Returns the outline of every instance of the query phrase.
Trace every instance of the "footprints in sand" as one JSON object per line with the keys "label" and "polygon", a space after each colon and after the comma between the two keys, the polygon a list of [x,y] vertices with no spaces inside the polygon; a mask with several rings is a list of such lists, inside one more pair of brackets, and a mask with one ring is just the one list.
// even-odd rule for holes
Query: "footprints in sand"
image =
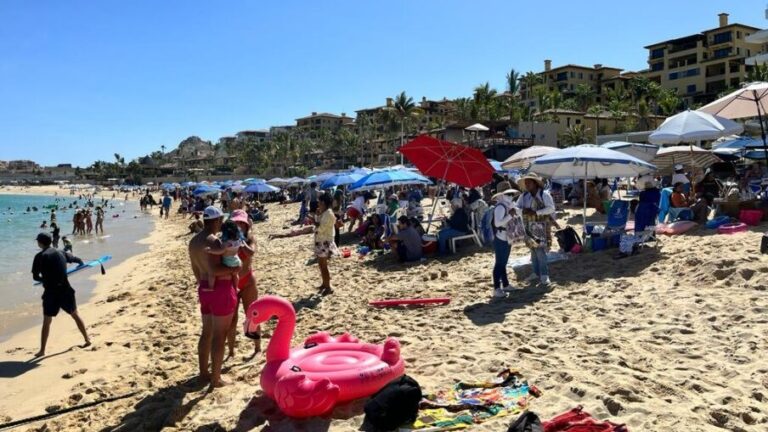
{"label": "footprints in sand", "polygon": [[79,375],[85,374],[88,370],[86,368],[82,368],[80,369],[66,373],[61,377],[64,379],[70,379],[75,377]]}

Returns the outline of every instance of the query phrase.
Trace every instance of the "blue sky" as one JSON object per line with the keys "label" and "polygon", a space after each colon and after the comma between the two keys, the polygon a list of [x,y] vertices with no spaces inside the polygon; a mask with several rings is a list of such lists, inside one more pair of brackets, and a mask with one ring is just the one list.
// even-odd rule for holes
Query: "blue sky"
{"label": "blue sky", "polygon": [[169,150],[190,134],[211,140],[243,130],[290,123],[314,110],[352,114],[355,109],[380,105],[385,98],[404,90],[415,99],[469,96],[473,87],[486,81],[501,89],[508,69],[540,71],[545,58],[551,58],[555,66],[568,63],[591,65],[597,63],[633,70],[644,68],[647,53],[642,46],[717,26],[717,12],[730,12],[732,21],[766,28],[764,0],[648,0],[630,3],[602,0],[585,2],[410,0],[372,1],[259,1],[145,0],[117,1],[0,0],[0,159],[32,159],[42,164],[67,163],[87,165],[97,159],[112,160],[116,151],[128,160],[166,146]]}

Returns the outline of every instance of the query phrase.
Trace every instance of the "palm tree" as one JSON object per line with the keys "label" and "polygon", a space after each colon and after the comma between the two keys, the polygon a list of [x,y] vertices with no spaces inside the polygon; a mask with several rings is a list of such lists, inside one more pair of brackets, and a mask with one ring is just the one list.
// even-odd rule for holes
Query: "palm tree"
{"label": "palm tree", "polygon": [[538,108],[538,113],[541,114],[547,109],[547,100],[549,92],[548,88],[543,85],[538,85],[533,88],[533,92],[537,100]]}
{"label": "palm tree", "polygon": [[764,63],[760,64],[756,64],[753,68],[748,71],[747,76],[747,82],[768,81],[768,63]]}
{"label": "palm tree", "polygon": [[[394,111],[395,116],[400,120],[400,146],[403,146],[404,141],[406,126],[411,120],[420,116],[423,111],[414,103],[413,98],[406,95],[405,91],[403,91],[394,98],[393,105],[390,109]],[[402,153],[401,155],[401,163],[402,161]]]}
{"label": "palm tree", "polygon": [[531,99],[534,93],[534,89],[537,85],[542,84],[542,79],[540,75],[534,72],[530,71],[520,78],[521,83],[525,85],[526,95],[526,99]]}
{"label": "palm tree", "polygon": [[583,124],[576,124],[568,128],[565,133],[561,135],[561,138],[566,145],[567,146],[574,146],[583,144],[587,142],[587,132],[590,130]]}
{"label": "palm tree", "polygon": [[521,119],[520,112],[521,108],[520,99],[520,92],[521,76],[515,69],[511,69],[509,73],[506,75],[507,85],[507,92],[509,96],[508,105],[508,110],[510,123],[513,127],[517,128]]}
{"label": "palm tree", "polygon": [[596,120],[595,141],[597,143],[597,137],[600,132],[600,121],[602,113],[605,111],[605,106],[599,105],[593,105],[587,110],[587,114],[595,116]]}
{"label": "palm tree", "polygon": [[588,108],[594,101],[596,93],[593,87],[585,84],[578,84],[574,90],[574,97],[578,106],[580,111],[586,111]]}
{"label": "palm tree", "polygon": [[487,82],[476,87],[473,94],[474,100],[479,109],[481,107],[480,113],[482,116],[481,120],[489,120],[491,116],[490,111],[490,106],[497,93],[495,89],[491,88],[488,82]]}
{"label": "palm tree", "polygon": [[658,107],[662,115],[666,116],[670,116],[677,112],[682,102],[675,92],[665,89],[660,92],[658,103]]}

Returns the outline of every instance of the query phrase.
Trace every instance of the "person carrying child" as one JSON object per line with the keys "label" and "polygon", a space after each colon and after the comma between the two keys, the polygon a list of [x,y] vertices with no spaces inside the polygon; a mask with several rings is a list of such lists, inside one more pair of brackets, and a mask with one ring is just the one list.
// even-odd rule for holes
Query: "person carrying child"
{"label": "person carrying child", "polygon": [[[219,248],[206,248],[206,252],[215,255],[221,255],[221,262],[225,267],[232,268],[242,268],[242,262],[238,254],[241,247],[244,246],[244,238],[237,225],[231,218],[222,224],[221,233],[221,243]],[[237,289],[239,282],[239,274],[232,274],[232,281],[233,287]],[[215,287],[215,275],[211,274],[208,281],[209,287]]]}

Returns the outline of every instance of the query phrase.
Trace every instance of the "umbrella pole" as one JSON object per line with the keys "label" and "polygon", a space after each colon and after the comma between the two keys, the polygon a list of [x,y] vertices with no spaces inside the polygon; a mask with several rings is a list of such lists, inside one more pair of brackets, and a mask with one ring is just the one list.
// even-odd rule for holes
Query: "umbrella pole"
{"label": "umbrella pole", "polygon": [[585,161],[585,173],[583,183],[583,191],[584,195],[583,200],[583,233],[586,233],[586,212],[588,192],[587,180],[588,176],[588,165]]}
{"label": "umbrella pole", "polygon": [[765,128],[763,122],[763,116],[761,111],[759,98],[757,96],[757,92],[753,90],[753,94],[757,108],[758,116],[761,128],[761,135],[763,142],[763,147],[766,164],[768,167],[768,144],[766,141],[766,133]]}
{"label": "umbrella pole", "polygon": [[437,203],[439,202],[439,198],[437,195],[433,200],[433,204],[431,213],[430,214],[427,227],[424,234],[428,234],[431,227],[432,227],[434,215],[437,207]]}

